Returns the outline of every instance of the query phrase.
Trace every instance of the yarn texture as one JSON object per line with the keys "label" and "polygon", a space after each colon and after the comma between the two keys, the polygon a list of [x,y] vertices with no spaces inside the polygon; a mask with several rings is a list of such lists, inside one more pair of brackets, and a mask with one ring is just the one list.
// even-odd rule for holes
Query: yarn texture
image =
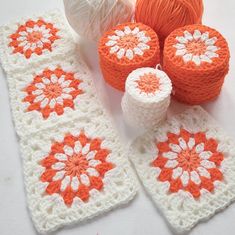
{"label": "yarn texture", "polygon": [[121,102],[124,117],[127,122],[132,126],[137,127],[141,127],[149,129],[155,128],[161,124],[166,118],[167,110],[170,103],[170,98],[172,87],[171,82],[167,75],[162,71],[157,69],[151,68],[141,68],[134,71],[127,77],[125,93],[122,99],[122,104]]}
{"label": "yarn texture", "polygon": [[72,34],[64,23],[65,19],[61,17],[62,13],[58,11],[51,11],[41,15],[34,16],[29,19],[23,19],[0,28],[0,50],[2,65],[7,74],[11,106],[15,127],[19,140],[28,205],[35,226],[38,232],[43,234],[51,232],[61,227],[90,219],[129,201],[135,196],[137,189],[135,177],[127,159],[127,149],[123,147],[108,115],[99,101],[93,83],[91,74],[84,62],[80,53],[76,48],[76,43],[72,38]]}
{"label": "yarn texture", "polygon": [[173,84],[175,98],[182,102],[190,104],[200,104],[215,99],[220,94],[224,79],[229,70],[229,64],[230,54],[227,42],[221,34],[212,28],[202,25],[189,25],[176,30],[169,35],[165,42],[163,64],[164,69],[171,79]]}
{"label": "yarn texture", "polygon": [[199,222],[207,220],[230,204],[235,200],[235,187],[234,183],[235,171],[235,161],[234,157],[235,151],[235,143],[202,108],[198,106],[194,106],[184,112],[169,119],[155,131],[150,131],[136,140],[133,144],[129,155],[144,186],[147,190],[156,205],[162,212],[176,232],[183,233],[190,230]]}
{"label": "yarn texture", "polygon": [[[27,65],[33,67],[37,67],[41,63],[48,62],[53,57],[65,57],[65,51],[67,56],[74,52],[76,46],[73,41],[71,36],[67,33],[68,31],[67,27],[65,27],[63,13],[60,18],[56,13],[56,11],[52,11],[51,13],[46,15],[42,14],[42,19],[38,19],[37,15],[32,16],[30,19],[20,19],[17,23],[19,24],[13,24],[6,26],[1,26],[1,30],[0,35],[1,35],[0,46],[1,63],[5,71],[9,73],[13,71],[27,72],[28,68]],[[33,33],[33,29],[37,29],[38,32]]]}
{"label": "yarn texture", "polygon": [[186,25],[197,24],[201,23],[203,12],[203,0],[147,0],[149,1],[143,0],[137,0],[136,4],[135,17],[136,22],[141,22],[153,28],[158,35],[163,48],[164,41],[167,36],[173,31],[178,28]]}
{"label": "yarn texture", "polygon": [[134,4],[135,0],[73,0],[64,0],[65,13],[69,22],[72,27],[80,36],[93,41],[98,41],[101,36],[107,31],[118,24],[130,21],[133,17],[134,11]]}
{"label": "yarn texture", "polygon": [[126,23],[115,27],[111,30],[105,33],[103,37],[101,38],[98,49],[99,55],[100,66],[105,80],[108,84],[117,89],[123,91],[125,90],[125,82],[129,74],[134,70],[138,68],[145,67],[155,67],[160,61],[160,49],[159,44],[158,37],[154,31],[149,27],[141,23]]}

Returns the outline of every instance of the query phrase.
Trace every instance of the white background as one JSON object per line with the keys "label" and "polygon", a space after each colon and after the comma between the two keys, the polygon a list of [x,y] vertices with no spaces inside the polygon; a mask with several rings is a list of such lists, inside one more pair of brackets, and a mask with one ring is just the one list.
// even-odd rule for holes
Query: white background
{"label": "white background", "polygon": [[[21,161],[16,137],[11,117],[8,95],[7,86],[4,73],[0,69],[0,235],[31,235],[36,234],[26,207],[26,199],[24,191],[23,178],[21,168]],[[163,218],[142,189],[141,189],[136,198],[129,205],[111,212],[92,220],[92,221],[58,231],[57,234],[62,235],[120,235],[167,235],[174,234],[167,225]],[[205,0],[205,7],[204,24],[218,29],[227,39],[229,43],[231,51],[231,68],[229,74],[226,79],[223,91],[219,98],[215,102],[204,105],[203,106],[224,128],[231,136],[235,138],[235,62],[234,58],[235,52],[235,0]],[[82,50],[87,62],[94,73],[94,78],[95,82],[106,108],[108,108],[112,114],[118,127],[123,141],[129,141],[137,134],[124,127],[120,106],[120,102],[122,94],[103,84],[98,65],[96,46],[93,44],[82,42]],[[36,12],[40,12],[53,8],[63,8],[62,0],[0,0],[0,25],[22,16],[29,16]],[[235,204],[218,214],[206,223],[202,223],[189,233],[191,235],[220,235],[224,233],[228,235],[234,234],[235,228]],[[185,106],[174,101],[171,106],[171,111],[178,112],[185,109]]]}

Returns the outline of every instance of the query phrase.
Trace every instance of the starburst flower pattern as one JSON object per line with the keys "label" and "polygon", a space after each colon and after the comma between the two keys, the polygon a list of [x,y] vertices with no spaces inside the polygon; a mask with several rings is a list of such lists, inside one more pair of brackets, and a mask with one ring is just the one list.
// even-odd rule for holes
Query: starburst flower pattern
{"label": "starburst flower pattern", "polygon": [[113,163],[107,161],[106,159],[110,153],[110,150],[101,147],[102,141],[100,138],[91,139],[82,131],[77,137],[71,134],[67,134],[62,142],[56,142],[52,144],[50,152],[40,163],[45,169],[40,178],[41,181],[47,183],[47,186],[45,192],[50,195],[54,194],[58,194],[63,198],[65,205],[70,206],[73,202],[74,198],[79,198],[83,201],[88,201],[90,196],[89,194],[90,190],[95,189],[100,191],[104,188],[103,179],[106,173],[115,167]]}
{"label": "starburst flower pattern", "polygon": [[161,142],[157,144],[158,155],[151,165],[159,170],[159,174],[156,179],[162,182],[169,182],[169,192],[176,193],[180,190],[187,191],[195,198],[199,198],[201,194],[201,190],[204,189],[210,192],[213,192],[215,187],[214,182],[223,180],[223,174],[220,168],[221,163],[224,159],[223,154],[217,150],[218,144],[216,140],[212,138],[207,138],[204,132],[200,132],[193,134],[182,128],[179,134],[168,133],[168,140],[165,142]]}
{"label": "starburst flower pattern", "polygon": [[109,40],[106,44],[106,46],[110,47],[110,53],[112,54],[116,54],[118,59],[123,59],[121,58],[125,57],[130,60],[133,60],[135,55],[140,55],[140,56],[144,54],[144,51],[150,49],[150,47],[147,43],[152,39],[148,36],[147,36],[145,32],[140,30],[137,26],[132,31],[129,26],[125,26],[123,30],[116,30],[114,35],[109,36]]}
{"label": "starburst flower pattern", "polygon": [[215,37],[210,38],[209,33],[210,32],[206,32],[202,33],[198,30],[194,30],[192,34],[188,31],[184,31],[184,36],[177,36],[176,39],[177,43],[173,46],[177,49],[176,52],[176,56],[181,56],[183,59],[185,63],[192,62],[198,66],[199,66],[204,62],[208,63],[212,63],[213,58],[216,58],[220,56],[216,53],[219,49],[216,45],[215,45],[218,39]]}
{"label": "starburst flower pattern", "polygon": [[44,51],[52,51],[52,46],[55,41],[59,39],[58,32],[59,31],[52,23],[48,23],[43,20],[43,19],[36,20],[38,21],[29,20],[24,24],[19,26],[16,32],[12,34],[9,36],[10,40],[9,46],[13,49],[13,54],[19,53],[25,56],[26,59],[28,59],[34,54],[38,55],[42,55]]}
{"label": "starburst flower pattern", "polygon": [[22,91],[26,92],[26,96],[22,101],[28,103],[27,112],[36,111],[40,112],[45,120],[54,112],[58,115],[62,115],[66,107],[74,109],[74,101],[77,96],[84,92],[79,87],[82,82],[80,79],[76,78],[76,74],[70,72],[66,72],[61,68],[59,67],[54,70],[46,69],[40,74],[34,77],[33,81]]}
{"label": "starburst flower pattern", "polygon": [[141,76],[140,76],[138,80],[136,80],[137,86],[140,91],[149,94],[154,93],[159,90],[160,82],[160,80],[155,74],[151,73],[147,73]]}

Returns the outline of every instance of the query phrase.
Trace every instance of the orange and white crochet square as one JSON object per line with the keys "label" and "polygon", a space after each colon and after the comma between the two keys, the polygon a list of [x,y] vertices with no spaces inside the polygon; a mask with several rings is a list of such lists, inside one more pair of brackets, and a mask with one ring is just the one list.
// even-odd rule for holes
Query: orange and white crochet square
{"label": "orange and white crochet square", "polygon": [[55,230],[62,226],[92,218],[121,204],[126,203],[133,198],[136,192],[136,184],[135,177],[126,158],[127,152],[121,144],[108,116],[98,100],[90,73],[81,58],[69,30],[64,23],[65,19],[61,12],[54,11],[38,16],[0,27],[0,53],[2,65],[7,74],[12,111],[16,130],[19,138],[28,203],[36,229],[41,233],[47,233]]}
{"label": "orange and white crochet square", "polygon": [[216,123],[203,109],[198,106],[194,106],[184,112],[169,119],[155,132],[148,132],[144,136],[140,137],[133,143],[130,157],[135,166],[140,179],[156,205],[162,212],[174,229],[178,232],[184,232],[189,230],[199,222],[208,219],[217,212],[223,209],[235,200],[235,142],[227,136]]}

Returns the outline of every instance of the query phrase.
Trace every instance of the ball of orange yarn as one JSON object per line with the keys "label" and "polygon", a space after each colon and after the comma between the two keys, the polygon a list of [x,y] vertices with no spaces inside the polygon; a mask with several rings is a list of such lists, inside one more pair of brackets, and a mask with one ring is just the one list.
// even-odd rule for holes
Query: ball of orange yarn
{"label": "ball of orange yarn", "polygon": [[137,0],[136,4],[136,8],[135,15],[136,22],[141,22],[153,28],[158,35],[162,46],[165,39],[171,32],[180,27],[187,25],[201,23],[203,12],[203,0],[147,0],[149,1],[143,0]]}

